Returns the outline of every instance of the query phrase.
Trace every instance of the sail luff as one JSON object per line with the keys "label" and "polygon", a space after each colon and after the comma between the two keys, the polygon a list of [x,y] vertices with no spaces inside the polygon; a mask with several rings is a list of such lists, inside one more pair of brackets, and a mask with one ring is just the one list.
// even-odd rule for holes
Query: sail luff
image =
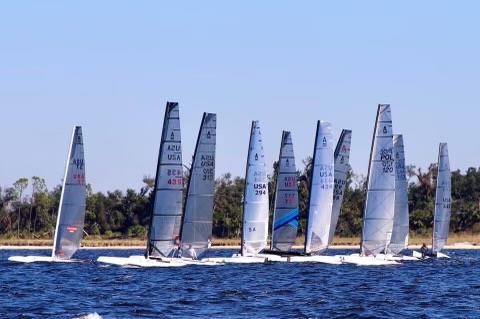
{"label": "sail luff", "polygon": [[73,129],[72,137],[68,154],[60,201],[54,238],[54,245],[52,251],[52,257],[60,259],[70,259],[80,247],[80,242],[83,236],[84,221],[85,217],[86,197],[85,165],[83,143],[82,127],[76,125]]}
{"label": "sail luff", "polygon": [[291,133],[284,131],[282,137],[278,165],[278,171],[276,185],[274,211],[272,226],[272,234],[271,249],[279,251],[290,251],[295,242],[298,230],[299,220],[298,197],[298,191],[297,176],[294,153]]}
{"label": "sail luff", "polygon": [[395,176],[394,167],[392,121],[390,105],[381,103],[378,107],[372,143],[367,184],[367,192],[365,209],[364,214],[364,224],[362,236],[362,255],[366,256],[379,254],[385,251],[390,243],[393,226],[395,191]]}
{"label": "sail luff", "polygon": [[409,225],[408,189],[408,184],[406,176],[405,157],[404,144],[402,135],[394,135],[393,141],[394,145],[395,163],[395,204],[394,221],[391,241],[388,250],[395,255],[399,254],[408,247]]}
{"label": "sail luff", "polygon": [[196,259],[200,257],[208,248],[212,232],[213,214],[213,205],[215,181],[215,158],[216,136],[216,114],[204,113],[199,132],[188,183],[186,201],[182,225],[180,235],[182,246],[182,256]]}
{"label": "sail luff", "polygon": [[157,167],[153,206],[151,213],[149,232],[149,240],[146,255],[154,257],[163,257],[172,256],[178,247],[183,203],[183,174],[179,109],[178,103],[174,102],[167,102]]}
{"label": "sail luff", "polygon": [[434,222],[434,227],[432,243],[432,252],[437,253],[441,251],[447,243],[448,238],[451,214],[451,175],[447,143],[441,143],[439,147],[438,173],[437,180]]}
{"label": "sail luff", "polygon": [[330,232],[333,202],[334,176],[334,155],[333,144],[332,127],[329,122],[319,121],[317,125],[317,135],[315,149],[315,155],[313,159],[312,175],[309,206],[309,213],[305,254],[318,254],[325,250],[328,246]]}
{"label": "sail luff", "polygon": [[343,130],[340,136],[334,155],[335,161],[334,196],[332,212],[332,216],[330,232],[328,244],[331,245],[334,239],[335,232],[337,227],[338,221],[342,206],[347,182],[347,175],[350,168],[349,161],[351,144],[352,130]]}
{"label": "sail luff", "polygon": [[268,181],[266,171],[266,165],[264,155],[263,144],[259,122],[253,120],[251,131],[247,163],[244,196],[242,231],[242,255],[245,256],[250,254],[254,255],[259,253],[267,247],[269,209],[268,194]]}

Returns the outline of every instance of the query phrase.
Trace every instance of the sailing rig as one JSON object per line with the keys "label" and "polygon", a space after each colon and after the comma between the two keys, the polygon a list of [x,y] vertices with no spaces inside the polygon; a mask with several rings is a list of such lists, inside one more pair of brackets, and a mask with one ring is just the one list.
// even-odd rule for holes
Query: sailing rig
{"label": "sailing rig", "polygon": [[51,257],[39,256],[26,256],[28,257],[14,256],[9,258],[10,261],[27,263],[38,262],[72,262],[72,258],[79,248],[83,234],[86,203],[86,190],[85,167],[84,148],[82,130],[81,126],[74,126],[71,141],[69,149],[63,182],[59,208],[54,238],[54,243]]}
{"label": "sailing rig", "polygon": [[334,166],[335,170],[334,181],[334,190],[332,214],[330,231],[328,243],[330,246],[333,242],[342,205],[347,182],[347,176],[350,169],[349,161],[351,144],[352,132],[351,130],[343,130],[338,141],[334,154],[335,162]]}
{"label": "sailing rig", "polygon": [[447,256],[441,253],[441,251],[447,243],[448,238],[451,214],[451,204],[452,200],[451,191],[451,173],[450,169],[448,148],[447,143],[441,143],[439,146],[438,173],[437,177],[436,198],[435,206],[434,225],[432,243],[432,254],[438,258]]}
{"label": "sailing rig", "polygon": [[409,235],[409,218],[408,195],[408,184],[406,176],[405,159],[404,144],[402,135],[394,135],[393,139],[395,159],[395,192],[394,221],[391,241],[388,247],[388,252],[394,255],[398,255],[407,248]]}
{"label": "sailing rig", "polygon": [[216,114],[208,113],[204,113],[201,124],[191,168],[187,189],[187,193],[182,225],[180,233],[182,257],[186,257],[196,260],[202,257],[209,247],[212,232],[215,178],[216,125]]}

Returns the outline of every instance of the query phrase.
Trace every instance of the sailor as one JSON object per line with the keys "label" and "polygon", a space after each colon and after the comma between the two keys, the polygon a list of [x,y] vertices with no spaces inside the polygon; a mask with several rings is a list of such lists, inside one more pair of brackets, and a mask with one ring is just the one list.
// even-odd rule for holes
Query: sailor
{"label": "sailor", "polygon": [[195,250],[192,245],[189,245],[188,253],[193,260],[196,260],[197,258]]}
{"label": "sailor", "polygon": [[428,253],[428,248],[424,242],[421,248],[421,252],[423,260],[425,257],[426,259],[426,257]]}

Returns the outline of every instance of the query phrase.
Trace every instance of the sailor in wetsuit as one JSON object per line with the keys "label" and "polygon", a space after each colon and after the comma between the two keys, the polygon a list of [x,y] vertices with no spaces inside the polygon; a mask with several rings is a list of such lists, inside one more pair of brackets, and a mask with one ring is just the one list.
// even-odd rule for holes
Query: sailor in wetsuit
{"label": "sailor in wetsuit", "polygon": [[428,254],[428,248],[424,242],[421,248],[422,259],[426,258]]}

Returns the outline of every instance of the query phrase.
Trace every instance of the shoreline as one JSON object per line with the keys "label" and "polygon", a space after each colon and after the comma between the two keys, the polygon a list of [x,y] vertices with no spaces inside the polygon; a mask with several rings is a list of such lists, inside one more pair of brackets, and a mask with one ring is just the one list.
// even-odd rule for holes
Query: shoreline
{"label": "shoreline", "polygon": [[[146,246],[112,246],[104,245],[106,246],[88,247],[81,247],[80,250],[144,250]],[[0,250],[51,250],[53,246],[16,246],[7,245],[3,246],[0,246]],[[457,243],[457,244],[445,246],[444,250],[480,250],[480,246],[466,243]],[[336,245],[328,248],[330,250],[359,250],[361,246],[357,245]],[[209,249],[212,250],[240,250],[240,246],[214,246]],[[421,248],[421,245],[412,245],[407,248],[413,250],[417,250]],[[299,250],[303,249],[303,246],[294,246],[293,249],[295,250]]]}

